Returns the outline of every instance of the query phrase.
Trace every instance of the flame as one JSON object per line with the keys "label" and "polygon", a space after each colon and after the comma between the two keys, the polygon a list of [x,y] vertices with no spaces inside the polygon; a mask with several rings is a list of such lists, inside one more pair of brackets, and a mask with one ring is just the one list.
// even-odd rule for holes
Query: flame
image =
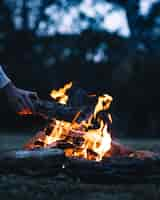
{"label": "flame", "polygon": [[[64,141],[74,147],[64,149],[66,150],[65,151],[65,155],[71,157],[79,157],[84,158],[90,160],[94,160],[98,161],[102,160],[106,152],[110,150],[111,146],[111,140],[112,142],[111,136],[107,129],[108,129],[108,125],[104,122],[104,120],[97,117],[98,113],[102,111],[108,110],[112,100],[112,97],[108,95],[103,95],[98,98],[98,101],[95,107],[94,111],[87,120],[82,121],[81,123],[77,123],[76,121],[79,116],[82,113],[78,112],[76,115],[72,121],[73,122],[69,122],[57,120],[54,121],[54,127],[51,132],[49,136],[47,135],[44,142],[46,147],[52,146],[54,143],[56,146],[56,142],[60,141]],[[99,128],[94,128],[94,122],[93,122],[96,118],[99,126]],[[82,143],[78,144],[79,145],[75,144],[75,139],[79,140],[81,137]],[[59,90],[63,91],[67,88],[69,88],[69,86]],[[108,114],[108,118],[109,118],[111,122],[111,116],[112,115]]]}
{"label": "flame", "polygon": [[58,102],[62,104],[66,104],[68,100],[68,95],[67,97],[66,93],[72,86],[72,82],[70,82],[66,84],[65,83],[64,87],[57,90],[52,90],[50,96],[51,94],[51,97],[58,101]]}
{"label": "flame", "polygon": [[16,113],[22,116],[25,115],[32,115],[33,114],[31,110],[26,108],[27,109],[24,109]]}
{"label": "flame", "polygon": [[[96,152],[99,155],[100,159],[101,160],[105,153],[110,149],[111,145],[111,137],[107,130],[107,125],[101,120],[100,124],[101,124],[99,129],[95,130],[93,129],[88,131],[89,134],[86,135],[89,142],[89,149],[93,149],[95,153]],[[89,137],[92,136],[92,139]],[[90,142],[91,141],[93,142]]]}
{"label": "flame", "polygon": [[[71,123],[62,120],[52,119],[52,120],[43,131],[41,131],[27,144],[25,146],[26,149],[42,148],[53,148],[57,147],[59,148],[63,148],[66,156],[70,157],[74,157],[83,158],[89,160],[101,161],[103,159],[115,155],[127,156],[131,157],[135,157],[143,159],[146,158],[151,158],[157,154],[147,151],[134,151],[131,149],[125,147],[112,139],[109,130],[109,126],[112,122],[112,118],[110,113],[108,111],[112,101],[112,96],[105,94],[98,97],[98,100],[92,114],[86,119],[80,122],[77,122],[80,115],[82,111],[78,112],[77,113]],[[71,82],[63,86],[65,87],[58,90],[54,90],[51,92],[51,96],[58,101],[63,104],[67,104],[68,97],[66,94],[67,90],[71,88],[72,84]],[[32,114],[31,110],[23,110],[18,114],[25,115]],[[88,96],[96,96],[95,94],[91,94]]]}
{"label": "flame", "polygon": [[95,107],[94,114],[94,118],[96,118],[97,113],[103,110],[108,110],[112,101],[112,97],[106,94],[102,95],[104,96],[99,96],[97,105]]}
{"label": "flame", "polygon": [[[100,96],[94,109],[92,114],[86,119],[78,123],[77,120],[82,112],[77,112],[72,122],[68,122],[61,120],[54,119],[49,125],[49,135],[46,127],[43,132],[46,133],[42,139],[44,148],[50,148],[59,147],[59,145],[65,145],[64,151],[66,156],[71,157],[75,157],[98,161],[102,160],[104,156],[111,148],[111,144],[112,140],[111,135],[108,130],[108,126],[112,121],[111,114],[108,113],[108,110],[112,101],[112,97],[106,94]],[[72,84],[71,82],[63,86],[65,87],[58,90],[52,90],[51,96],[58,101],[63,104],[67,103],[68,97],[66,94],[67,90],[71,88]],[[106,112],[108,118],[107,122],[100,114],[101,111]]]}
{"label": "flame", "polygon": [[[97,130],[93,129],[86,132],[83,137],[84,141],[83,144],[78,150],[76,149],[71,152],[71,150],[66,149],[65,152],[67,156],[82,157],[89,160],[95,159],[94,160],[98,161],[102,160],[102,159],[105,154],[111,147],[111,137],[109,133],[107,131],[107,126],[103,124],[102,120],[101,122],[101,127],[98,129]],[[95,153],[95,157],[92,156],[92,158],[88,152],[89,150]]]}
{"label": "flame", "polygon": [[[85,158],[88,159],[92,159],[92,157],[88,156],[87,151],[90,150],[97,154],[95,158],[96,161],[101,161],[106,152],[110,150],[111,146],[111,141],[112,141],[110,133],[108,133],[107,128],[107,124],[105,124],[103,120],[98,118],[100,128],[96,129],[90,129],[87,131],[85,133],[83,137],[84,138],[84,142],[79,151],[72,152],[72,155]],[[98,98],[98,101],[95,107],[94,112],[89,118],[87,122],[85,121],[82,122],[84,126],[88,129],[89,126],[93,126],[92,121],[92,120],[96,118],[98,113],[101,111],[106,110],[108,110],[112,101],[112,97],[108,95],[103,95]],[[66,155],[71,156],[70,153],[71,153],[70,148],[68,152],[68,150],[64,151],[66,152]],[[109,120],[111,120],[111,116],[112,115],[108,114]]]}
{"label": "flame", "polygon": [[66,137],[71,125],[70,122],[60,121],[61,120],[56,120],[54,125],[54,129],[53,127],[51,134],[48,136],[46,136],[46,138],[44,142],[46,145],[47,147],[47,145],[57,141],[60,139],[62,140],[66,138],[64,137]]}

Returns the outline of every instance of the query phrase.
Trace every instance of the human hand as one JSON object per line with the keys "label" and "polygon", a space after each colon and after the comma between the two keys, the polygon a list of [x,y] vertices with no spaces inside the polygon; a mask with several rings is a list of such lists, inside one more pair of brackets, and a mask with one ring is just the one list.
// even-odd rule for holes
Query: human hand
{"label": "human hand", "polygon": [[4,89],[4,92],[7,97],[9,104],[14,111],[19,114],[25,115],[27,114],[31,114],[35,112],[35,109],[33,104],[32,99],[38,99],[38,96],[36,92],[29,91],[17,88],[14,84],[10,82]]}

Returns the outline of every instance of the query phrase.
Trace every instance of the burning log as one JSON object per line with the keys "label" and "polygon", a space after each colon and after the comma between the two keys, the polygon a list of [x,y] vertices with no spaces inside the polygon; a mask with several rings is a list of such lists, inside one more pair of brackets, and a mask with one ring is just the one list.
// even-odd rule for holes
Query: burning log
{"label": "burning log", "polygon": [[[45,145],[44,140],[45,142],[46,134],[44,131],[41,131],[39,132],[24,145],[24,149],[27,150],[31,150],[39,148],[43,148]],[[75,131],[73,130],[69,132],[67,137],[71,137],[71,139],[75,141],[76,144],[74,145],[78,145],[78,142],[82,142],[80,141],[84,139],[82,137],[84,134],[84,132],[80,131]],[[67,140],[57,140],[59,141],[55,141],[51,143],[46,146],[47,149],[59,147],[63,148],[61,147],[64,145],[66,149],[66,147],[70,147],[72,146],[67,143]],[[76,143],[76,139],[78,140]],[[73,144],[72,147],[74,144],[73,142]]]}
{"label": "burning log", "polygon": [[[60,119],[68,121],[72,121],[76,115],[78,113],[79,113],[78,120],[80,121],[86,119],[93,111],[93,109],[97,100],[97,96],[88,96],[88,95],[84,89],[78,88],[76,90],[72,90],[75,92],[71,92],[70,97],[66,94],[67,90],[71,88],[72,87],[72,83],[70,82],[63,87],[65,88],[61,88],[58,90],[52,90],[51,94],[50,95],[53,99],[49,101],[45,100],[38,99],[40,100],[34,99],[32,99],[36,112],[36,114],[42,116],[43,118],[50,119],[56,117],[56,119]],[[21,114],[33,114],[25,111],[20,113]]]}
{"label": "burning log", "polygon": [[[71,137],[72,140],[72,144],[68,144],[67,141],[68,140],[61,140],[53,142],[46,146],[46,148],[54,148],[58,147],[63,149],[69,147],[67,148],[71,147],[78,146],[78,142],[81,143],[79,142],[83,141],[83,135],[85,135],[85,132],[81,131],[72,130],[68,133],[68,137]],[[112,141],[111,145],[111,149],[107,152],[106,151],[105,157],[107,157],[119,155],[123,156],[124,155],[134,155],[134,151],[135,152],[133,149],[126,147],[123,145],[115,141]],[[24,149],[26,150],[30,150],[38,148],[40,148],[44,147],[45,144],[44,143],[46,135],[45,131],[40,131],[24,145]]]}
{"label": "burning log", "polygon": [[33,99],[32,101],[34,105],[35,109],[35,113],[31,113],[30,111],[24,110],[23,111],[18,113],[20,115],[33,115],[42,117],[43,119],[49,121],[47,122],[52,122],[52,119],[55,118],[61,120],[72,122],[75,118],[76,115],[77,117],[76,121],[80,122],[85,119],[89,118],[89,117],[93,111],[94,105],[93,103],[89,105],[84,105],[80,107],[76,106],[77,107],[70,105],[65,105],[57,102],[53,100],[52,101],[42,100],[43,99],[35,100]]}
{"label": "burning log", "polygon": [[65,105],[58,103],[55,101],[37,100],[39,101],[34,101],[34,106],[36,110],[36,114],[41,116],[47,119],[51,119],[55,117],[58,119],[64,119],[62,120],[72,121],[78,111],[85,109],[83,108],[78,108]]}

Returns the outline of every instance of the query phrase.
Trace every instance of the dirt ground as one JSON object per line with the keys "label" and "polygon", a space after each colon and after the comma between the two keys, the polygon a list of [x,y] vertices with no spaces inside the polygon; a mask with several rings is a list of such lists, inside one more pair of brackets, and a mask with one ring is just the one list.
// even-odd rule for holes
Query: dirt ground
{"label": "dirt ground", "polygon": [[[46,200],[50,199],[65,200],[81,200],[79,199],[88,200],[144,200],[160,200],[160,184],[152,184],[154,183],[146,184],[137,184],[135,185],[131,184],[109,185],[87,184],[83,183],[78,180],[73,180],[70,178],[62,176],[52,177],[34,177],[11,174],[6,175],[2,174],[0,176],[0,199],[5,200],[34,200]],[[26,141],[34,134],[29,132],[17,133],[9,133],[0,131],[0,152],[13,149],[20,149]],[[121,139],[120,142],[129,146],[131,146],[137,149],[154,150],[160,150],[160,139],[125,139]]]}

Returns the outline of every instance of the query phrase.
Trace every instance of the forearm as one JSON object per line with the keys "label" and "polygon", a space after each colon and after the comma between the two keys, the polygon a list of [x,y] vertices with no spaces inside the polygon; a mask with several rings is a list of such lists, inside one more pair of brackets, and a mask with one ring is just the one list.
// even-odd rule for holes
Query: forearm
{"label": "forearm", "polygon": [[0,67],[0,89],[1,89],[8,85],[8,83],[12,82],[11,81],[7,76],[3,70],[1,66]]}
{"label": "forearm", "polygon": [[37,99],[38,99],[38,97],[36,93],[34,92],[23,90],[16,87],[13,83],[8,77],[3,70],[1,66],[0,67],[0,93],[4,94],[7,98],[8,102],[10,106],[16,113],[31,114],[35,112],[33,103],[32,102],[32,98]]}

